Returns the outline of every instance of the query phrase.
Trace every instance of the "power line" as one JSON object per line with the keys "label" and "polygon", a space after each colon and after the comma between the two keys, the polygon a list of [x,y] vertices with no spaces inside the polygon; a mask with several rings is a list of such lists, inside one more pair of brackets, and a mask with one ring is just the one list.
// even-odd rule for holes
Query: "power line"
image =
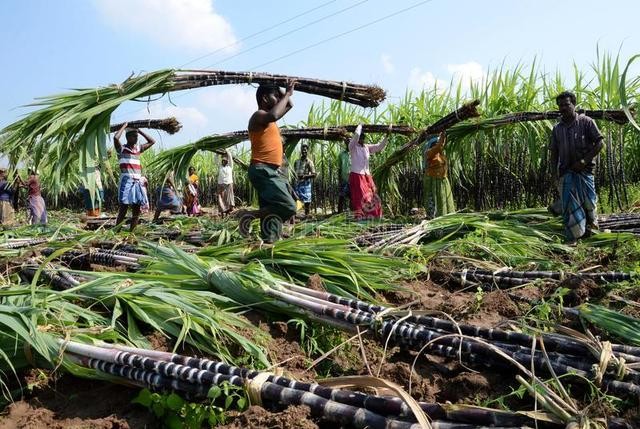
{"label": "power line", "polygon": [[[381,17],[346,31],[335,35],[299,49],[293,51],[269,61],[248,69],[249,71],[253,71],[257,69],[297,54],[299,53],[339,38],[391,18],[406,12],[420,6],[433,1],[434,0],[423,0],[411,6],[399,10],[390,14],[385,15]],[[173,98],[179,98],[188,94],[187,92],[186,92]],[[142,108],[127,113],[133,113],[146,109]]]}
{"label": "power line", "polygon": [[318,19],[291,30],[264,42],[230,56],[215,63],[209,65],[204,68],[210,68],[246,53],[281,39],[287,36],[316,24],[330,18],[338,15],[356,7],[370,0],[362,0],[357,3],[342,9],[330,14],[324,16]]}
{"label": "power line", "polygon": [[313,48],[325,43],[370,26],[408,11],[422,5],[434,1],[432,0],[424,0],[413,5],[377,19],[364,24],[347,31],[338,34],[302,48],[296,50],[259,65],[248,70],[251,71],[260,68],[309,49]]}
{"label": "power line", "polygon": [[332,3],[334,3],[338,0],[331,0],[313,8],[307,10],[299,14],[278,23],[254,33],[250,34],[235,42],[222,47],[196,58],[190,61],[179,66],[178,68],[182,68],[188,65],[213,55],[221,51],[231,47],[239,44],[258,35],[262,34],[305,15],[322,8]]}
{"label": "power line", "polygon": [[[362,0],[357,3],[322,17],[304,25],[296,28],[267,41],[240,52],[211,65],[204,67],[205,68],[209,68],[238,56],[250,51],[266,45],[315,24],[345,12],[358,6],[370,0]],[[318,9],[337,0],[333,0],[319,6],[297,15],[268,28],[248,36],[241,40],[245,40],[259,34],[261,34],[282,24],[291,21],[296,18]],[[198,60],[209,56],[225,48],[224,47],[210,53],[202,56],[179,67],[181,68]],[[122,116],[148,109],[145,107],[139,109],[135,109],[128,112],[123,113],[117,116]],[[177,95],[172,99],[177,99],[187,95],[189,93],[187,92]],[[238,42],[235,43],[228,46],[231,46],[238,43]]]}

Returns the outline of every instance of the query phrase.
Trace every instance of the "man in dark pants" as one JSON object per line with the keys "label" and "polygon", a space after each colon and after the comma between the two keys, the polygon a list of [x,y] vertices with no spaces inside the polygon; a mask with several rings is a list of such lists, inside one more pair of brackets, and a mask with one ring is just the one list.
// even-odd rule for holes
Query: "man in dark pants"
{"label": "man in dark pants", "polygon": [[564,92],[555,97],[561,116],[560,121],[553,127],[550,146],[551,155],[550,160],[554,179],[557,180],[562,206],[562,212],[566,238],[568,244],[573,245],[577,240],[590,234],[591,230],[597,229],[596,205],[597,201],[593,171],[595,164],[594,160],[603,147],[603,137],[593,119],[583,115],[578,115],[575,110],[576,96],[570,92]]}
{"label": "man in dark pants", "polygon": [[248,126],[249,136],[251,143],[251,161],[248,173],[249,178],[258,195],[260,210],[254,213],[261,219],[261,238],[268,243],[273,243],[280,238],[282,231],[282,223],[292,217],[296,211],[296,205],[287,187],[287,183],[278,171],[283,159],[283,147],[281,134],[276,122],[284,116],[292,107],[291,97],[295,85],[293,81],[288,83],[285,93],[275,86],[262,85],[257,89],[256,96],[258,110],[251,116]]}

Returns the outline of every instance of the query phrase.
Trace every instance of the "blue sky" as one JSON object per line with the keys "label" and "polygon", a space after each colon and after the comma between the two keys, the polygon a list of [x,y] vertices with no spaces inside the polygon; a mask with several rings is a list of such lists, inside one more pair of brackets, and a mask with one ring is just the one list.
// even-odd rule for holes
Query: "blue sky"
{"label": "blue sky", "polygon": [[[4,62],[0,91],[0,126],[8,125],[26,111],[19,107],[32,101],[34,97],[56,93],[75,87],[92,87],[120,82],[131,74],[169,67],[260,71],[377,84],[387,89],[390,101],[402,96],[408,87],[415,89],[438,80],[448,82],[455,73],[472,78],[481,77],[487,67],[531,61],[535,56],[548,71],[560,70],[569,73],[573,60],[586,70],[595,58],[597,45],[614,53],[622,46],[622,59],[640,52],[640,34],[637,30],[640,1],[472,0],[352,0],[268,1],[224,0],[9,0],[1,2],[0,46]],[[165,147],[187,143],[205,135],[243,129],[255,105],[253,88],[246,86],[222,86],[172,94],[173,106],[167,98],[151,104],[125,103],[115,112],[111,122],[175,116],[185,125],[183,131],[174,136],[162,136],[161,144]],[[321,98],[297,93],[294,110],[285,117],[289,124],[305,118],[312,102],[321,102]],[[325,40],[418,4],[415,8],[329,41]],[[255,37],[245,37],[291,19]]]}

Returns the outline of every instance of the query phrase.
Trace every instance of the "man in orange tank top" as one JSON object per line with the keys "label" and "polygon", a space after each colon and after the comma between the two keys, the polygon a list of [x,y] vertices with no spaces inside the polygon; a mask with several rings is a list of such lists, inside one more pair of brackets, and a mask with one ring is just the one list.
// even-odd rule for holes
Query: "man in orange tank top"
{"label": "man in orange tank top", "polygon": [[276,122],[284,116],[293,106],[291,98],[296,81],[290,81],[285,92],[276,86],[261,85],[257,90],[256,95],[258,110],[251,116],[248,126],[249,136],[251,143],[251,162],[248,171],[249,178],[258,195],[260,210],[254,213],[261,221],[261,237],[265,242],[272,243],[280,238],[282,231],[282,223],[292,217],[296,211],[296,205],[287,187],[287,183],[278,171],[283,159],[283,147],[281,135]]}

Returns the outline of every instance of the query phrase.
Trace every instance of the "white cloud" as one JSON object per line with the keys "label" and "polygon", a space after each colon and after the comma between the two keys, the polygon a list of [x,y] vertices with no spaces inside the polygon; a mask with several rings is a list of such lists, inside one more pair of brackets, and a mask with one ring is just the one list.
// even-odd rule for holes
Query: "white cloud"
{"label": "white cloud", "polygon": [[255,99],[255,88],[248,86],[229,86],[224,88],[216,87],[203,89],[198,101],[202,105],[210,109],[214,109],[224,111],[226,115],[233,114],[236,116],[246,116],[247,122],[250,115],[258,108]]}
{"label": "white cloud", "polygon": [[479,63],[472,61],[460,64],[448,64],[447,69],[452,75],[454,82],[462,79],[463,86],[468,87],[471,82],[476,83],[481,82],[486,75],[483,67]]}
{"label": "white cloud", "polygon": [[238,42],[228,21],[223,17],[215,12],[211,0],[94,0],[97,7],[109,23],[119,31],[128,31],[139,34],[165,47],[170,46],[197,52],[211,51],[221,49],[228,51],[235,51],[234,46],[229,46]]}
{"label": "white cloud", "polygon": [[147,116],[154,119],[164,119],[170,117],[175,117],[182,125],[184,129],[203,129],[208,123],[208,119],[197,107],[186,107],[170,105],[163,102],[159,104],[154,103],[149,106],[149,113]]}
{"label": "white cloud", "polygon": [[440,79],[437,79],[433,73],[429,71],[424,71],[419,67],[415,67],[411,69],[408,84],[411,89],[420,90],[426,89],[428,90],[436,88],[437,89],[443,89],[447,86],[446,82]]}
{"label": "white cloud", "polygon": [[392,74],[395,70],[395,65],[392,63],[391,58],[388,54],[381,54],[381,59],[384,71],[388,74]]}

